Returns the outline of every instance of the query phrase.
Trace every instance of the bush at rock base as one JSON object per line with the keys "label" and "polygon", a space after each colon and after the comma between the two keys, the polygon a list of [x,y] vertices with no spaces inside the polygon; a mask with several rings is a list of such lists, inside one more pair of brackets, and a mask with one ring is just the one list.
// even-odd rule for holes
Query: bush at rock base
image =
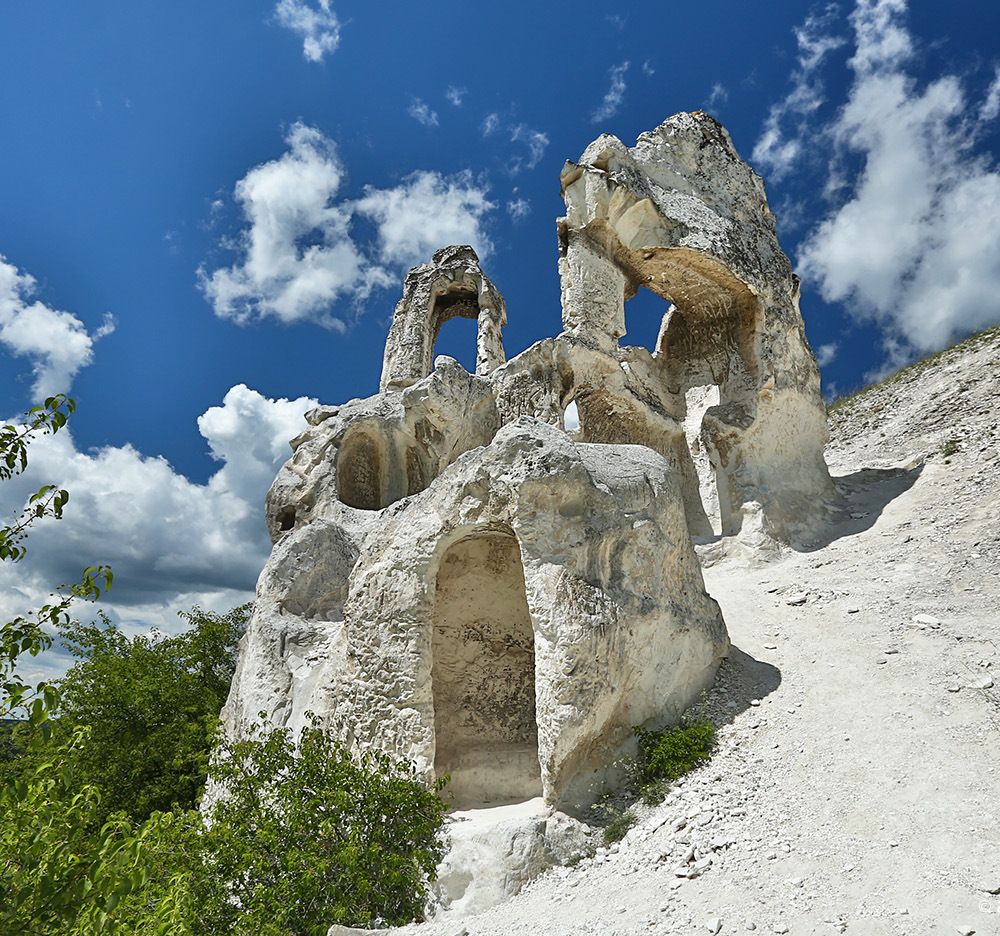
{"label": "bush at rock base", "polygon": [[660,731],[652,731],[636,728],[635,732],[639,748],[639,777],[643,799],[649,802],[659,801],[669,784],[709,760],[715,745],[715,727],[707,720],[699,720]]}

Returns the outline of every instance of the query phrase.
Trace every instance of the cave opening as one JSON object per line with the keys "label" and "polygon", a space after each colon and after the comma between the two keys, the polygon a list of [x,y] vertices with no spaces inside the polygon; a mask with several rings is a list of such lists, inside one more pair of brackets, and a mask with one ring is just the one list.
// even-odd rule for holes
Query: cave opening
{"label": "cave opening", "polygon": [[432,646],[432,676],[436,746],[435,771],[438,776],[451,775],[449,791],[457,808],[521,801],[542,795],[535,704],[535,669],[534,636],[526,595],[520,550],[516,538],[509,532],[488,531],[467,537],[449,547],[442,558],[436,578]]}

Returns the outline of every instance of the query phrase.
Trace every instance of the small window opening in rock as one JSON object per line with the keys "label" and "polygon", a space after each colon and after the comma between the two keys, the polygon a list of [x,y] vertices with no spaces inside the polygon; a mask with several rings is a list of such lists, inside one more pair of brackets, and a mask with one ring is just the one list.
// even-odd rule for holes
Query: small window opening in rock
{"label": "small window opening in rock", "polygon": [[477,319],[460,316],[455,316],[444,321],[439,328],[430,362],[440,355],[446,355],[457,360],[471,373],[475,372],[476,364],[478,329]]}
{"label": "small window opening in rock", "polygon": [[295,507],[285,507],[279,512],[278,517],[279,527],[281,531],[289,531],[294,528],[296,519]]}
{"label": "small window opening in rock", "polygon": [[576,401],[572,400],[566,407],[563,416],[563,422],[565,431],[572,436],[577,437],[581,436],[581,427],[578,409]]}
{"label": "small window opening in rock", "polygon": [[670,304],[662,297],[645,288],[640,288],[634,297],[625,303],[625,315],[626,335],[619,343],[624,346],[642,347],[652,352],[656,350],[656,344],[664,314]]}

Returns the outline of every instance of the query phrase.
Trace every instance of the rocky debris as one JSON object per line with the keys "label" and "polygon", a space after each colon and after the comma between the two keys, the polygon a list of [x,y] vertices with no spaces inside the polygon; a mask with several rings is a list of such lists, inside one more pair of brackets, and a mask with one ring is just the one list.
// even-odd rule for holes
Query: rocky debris
{"label": "rocky debris", "polygon": [[[870,470],[912,459],[944,464],[943,452],[955,443],[954,462],[969,460],[982,466],[1000,459],[1000,425],[996,417],[995,402],[1000,392],[1000,329],[991,329],[915,364],[852,397],[836,400],[829,410],[832,440],[826,455],[834,467],[846,457],[856,466],[860,457]],[[955,493],[956,506],[973,497],[983,482],[981,477],[969,480],[967,489]],[[994,539],[991,548],[995,557],[997,544]]]}
{"label": "rocky debris", "polygon": [[540,798],[527,804],[456,812],[448,818],[449,849],[434,883],[434,913],[465,915],[479,912],[519,893],[526,883],[553,866],[573,864],[594,853],[594,830],[577,820],[558,812],[552,813]]}

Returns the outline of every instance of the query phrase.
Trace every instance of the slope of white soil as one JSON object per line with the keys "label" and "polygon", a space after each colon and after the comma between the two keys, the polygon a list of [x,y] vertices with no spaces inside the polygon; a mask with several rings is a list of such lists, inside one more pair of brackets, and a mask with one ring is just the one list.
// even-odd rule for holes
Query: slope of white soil
{"label": "slope of white soil", "polygon": [[710,763],[678,783],[665,803],[649,810],[621,844],[572,868],[555,869],[527,887],[519,896],[478,916],[402,929],[423,936],[466,931],[474,934],[837,933],[908,936],[1000,933],[1000,454],[1000,330],[993,330],[834,408],[827,459],[848,506],[833,521],[822,546],[759,566],[727,559],[705,570],[707,589],[721,602],[734,648],[704,709],[719,723],[719,750]]}

